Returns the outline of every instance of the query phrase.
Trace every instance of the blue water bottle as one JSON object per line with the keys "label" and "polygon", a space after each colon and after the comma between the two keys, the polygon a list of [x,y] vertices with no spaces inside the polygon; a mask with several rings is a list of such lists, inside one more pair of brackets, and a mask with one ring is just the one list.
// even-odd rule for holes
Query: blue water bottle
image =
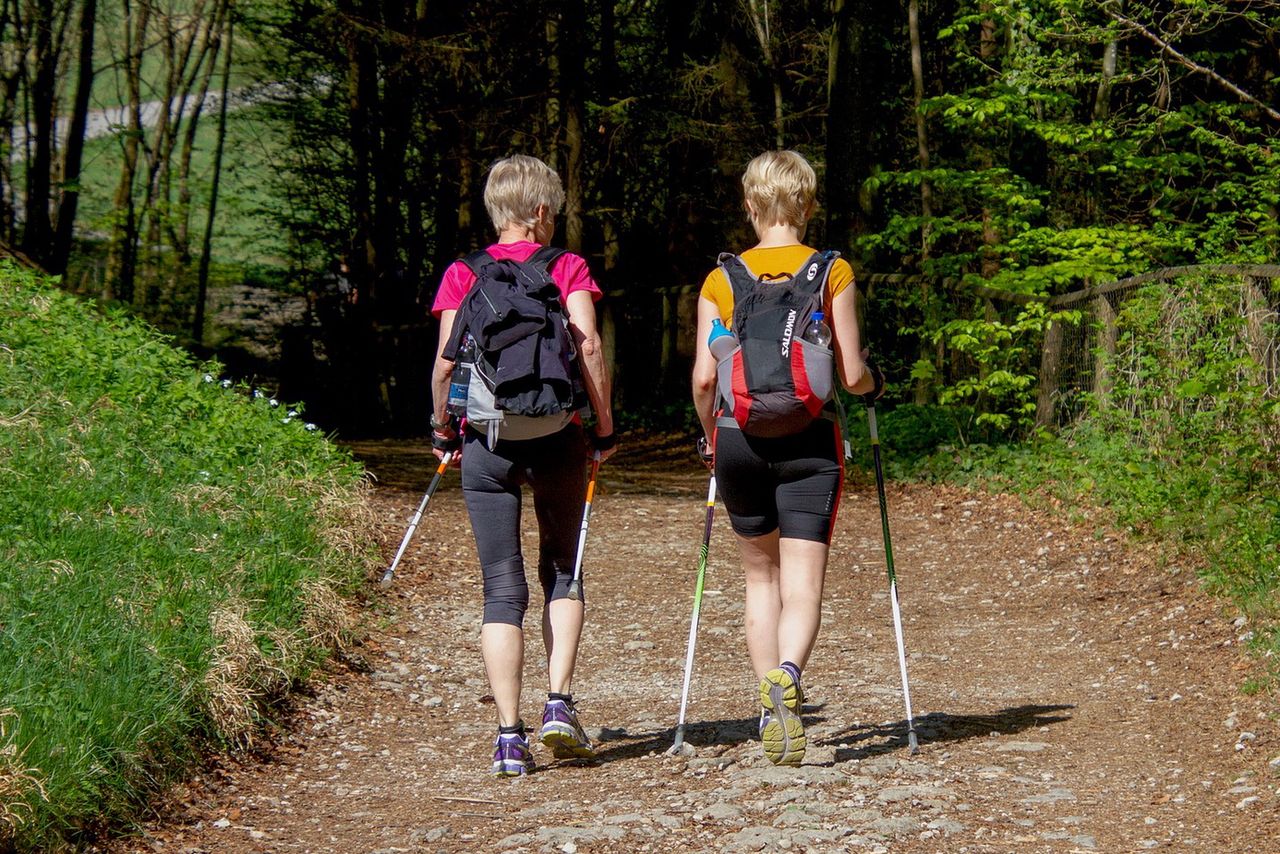
{"label": "blue water bottle", "polygon": [[470,333],[466,333],[457,354],[450,382],[447,401],[447,411],[451,414],[462,418],[466,414],[471,370],[474,362],[476,349],[474,340]]}
{"label": "blue water bottle", "polygon": [[730,356],[738,346],[738,341],[735,335],[725,327],[719,318],[714,318],[708,341],[710,351],[717,361],[722,361]]}

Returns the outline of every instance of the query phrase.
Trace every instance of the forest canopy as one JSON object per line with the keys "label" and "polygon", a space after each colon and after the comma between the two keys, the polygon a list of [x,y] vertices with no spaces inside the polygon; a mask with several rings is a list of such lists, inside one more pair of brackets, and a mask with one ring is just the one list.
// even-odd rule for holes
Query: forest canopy
{"label": "forest canopy", "polygon": [[83,293],[127,305],[196,348],[220,352],[206,307],[211,283],[249,281],[305,299],[303,316],[271,364],[249,362],[239,371],[278,376],[283,393],[307,400],[318,420],[345,430],[421,430],[426,412],[425,366],[435,341],[429,305],[444,266],[492,235],[480,198],[487,164],[514,151],[542,157],[560,172],[568,193],[557,241],[586,256],[610,295],[605,311],[624,409],[637,418],[656,417],[662,402],[685,394],[689,292],[721,252],[751,244],[737,178],[750,156],[775,146],[800,150],[820,171],[822,207],[806,239],[843,252],[860,274],[868,340],[889,375],[894,399],[964,404],[1015,435],[1033,425],[1039,336],[1069,316],[991,297],[991,291],[1038,299],[1172,265],[1267,262],[1277,249],[1280,5],[1274,1],[902,0],[724,0],[601,2],[542,0],[513,4],[290,0],[14,0],[0,12],[0,106],[9,156],[0,161],[0,238]]}

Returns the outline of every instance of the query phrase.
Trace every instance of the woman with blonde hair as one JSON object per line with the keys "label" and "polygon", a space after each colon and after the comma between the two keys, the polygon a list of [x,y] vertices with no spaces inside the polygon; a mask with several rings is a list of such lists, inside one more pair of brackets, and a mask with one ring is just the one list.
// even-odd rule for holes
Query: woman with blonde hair
{"label": "woman with blonde hair", "polygon": [[[433,375],[433,444],[437,457],[461,451],[462,490],[474,533],[484,581],[484,609],[480,648],[497,712],[498,731],[492,769],[497,776],[521,776],[533,768],[533,761],[519,709],[524,655],[523,619],[530,599],[520,538],[522,485],[531,487],[539,534],[538,577],[543,590],[542,633],[548,660],[548,694],[538,738],[559,758],[592,758],[595,752],[577,717],[571,686],[584,617],[584,602],[573,582],[580,516],[586,494],[586,464],[590,449],[603,461],[616,450],[611,404],[611,390],[593,304],[603,295],[580,255],[546,249],[553,235],[555,217],[565,199],[559,176],[537,158],[517,155],[497,161],[490,170],[483,199],[497,234],[497,242],[446,269],[432,308],[440,323],[440,339]],[[540,264],[539,275],[549,274],[567,317],[579,373],[595,417],[594,429],[588,433],[572,411],[520,421],[520,432],[476,419],[461,425],[447,407],[452,373],[460,356],[461,309],[479,278],[470,264],[488,265],[507,261]]]}
{"label": "woman with blonde hair", "polygon": [[[816,642],[828,551],[843,480],[842,436],[834,405],[833,372],[850,393],[879,396],[884,380],[864,362],[858,328],[852,268],[834,253],[817,252],[802,241],[816,204],[816,175],[806,160],[795,151],[771,151],[752,159],[743,176],[744,205],[759,242],[738,256],[726,255],[704,281],[698,305],[697,348],[693,373],[693,399],[704,436],[699,442],[700,455],[713,470],[734,531],[744,569],[747,644],[762,706],[759,729],[766,757],[775,764],[799,765],[805,753],[801,675]],[[709,340],[723,325],[738,336],[737,349],[721,361],[713,356]],[[769,386],[762,378],[767,375],[778,381]]]}

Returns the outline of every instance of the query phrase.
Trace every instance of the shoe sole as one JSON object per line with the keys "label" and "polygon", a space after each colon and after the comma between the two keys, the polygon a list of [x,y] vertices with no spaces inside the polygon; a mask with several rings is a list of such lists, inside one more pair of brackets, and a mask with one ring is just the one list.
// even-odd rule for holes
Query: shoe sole
{"label": "shoe sole", "polygon": [[577,736],[571,729],[548,726],[543,729],[540,735],[541,742],[552,750],[553,756],[558,759],[596,759],[596,754],[592,747]]}
{"label": "shoe sole", "polygon": [[505,762],[503,763],[495,763],[493,773],[494,777],[507,778],[522,776],[529,773],[532,769],[524,763],[518,762]]}
{"label": "shoe sole", "polygon": [[799,686],[787,671],[780,667],[768,672],[761,681],[759,691],[761,705],[772,714],[761,732],[761,738],[766,758],[773,764],[794,766],[801,765],[807,745],[803,724],[800,715],[801,695]]}
{"label": "shoe sole", "polygon": [[497,777],[511,777],[522,776],[531,772],[534,766],[531,758],[526,760],[514,759],[497,760],[493,764],[492,774]]}

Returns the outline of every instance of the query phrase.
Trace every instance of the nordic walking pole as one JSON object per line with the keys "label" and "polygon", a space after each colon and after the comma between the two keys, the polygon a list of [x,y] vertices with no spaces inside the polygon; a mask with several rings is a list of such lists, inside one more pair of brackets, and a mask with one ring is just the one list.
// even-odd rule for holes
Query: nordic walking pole
{"label": "nordic walking pole", "polygon": [[390,565],[385,571],[381,579],[381,584],[385,586],[390,584],[394,573],[424,513],[446,470],[454,457],[453,450],[445,453],[414,516]]}
{"label": "nordic walking pole", "polygon": [[706,505],[706,516],[703,539],[699,551],[697,572],[693,607],[684,672],[684,677],[678,723],[673,744],[667,753],[679,756],[684,742],[685,720],[700,613],[700,607],[708,559],[709,546],[713,524],[716,490],[716,478],[712,473],[709,483]]}
{"label": "nordic walking pole", "polygon": [[580,531],[573,577],[568,589],[568,598],[572,600],[582,600],[581,577],[586,539],[597,477],[601,461],[601,453],[597,451],[593,454]]}
{"label": "nordic walking pole", "polygon": [[878,494],[887,571],[890,584],[890,596],[897,646],[898,659],[902,683],[908,730],[909,751],[912,755],[918,751],[918,741],[914,726],[900,613],[888,518],[887,506],[876,417],[875,402],[867,402],[870,437]]}

